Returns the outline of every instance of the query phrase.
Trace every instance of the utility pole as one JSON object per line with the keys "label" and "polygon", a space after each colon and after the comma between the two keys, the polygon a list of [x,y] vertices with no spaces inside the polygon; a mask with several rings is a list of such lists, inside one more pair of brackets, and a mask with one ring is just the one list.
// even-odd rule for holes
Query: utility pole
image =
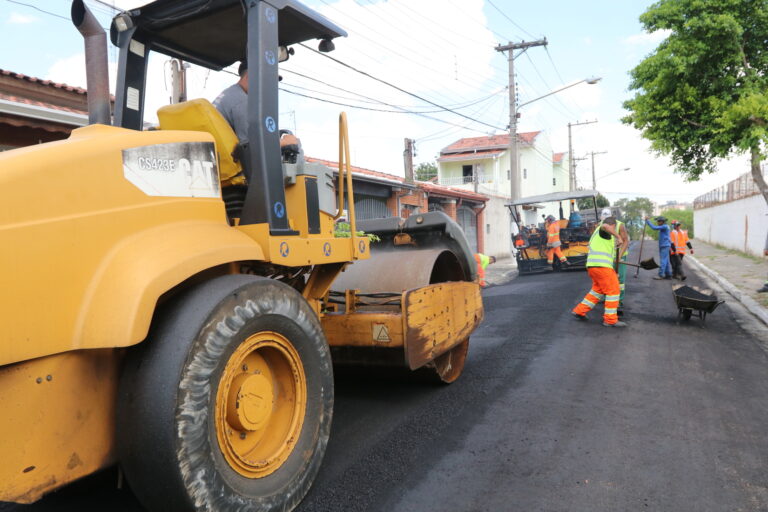
{"label": "utility pole", "polygon": [[596,190],[596,185],[595,164],[595,158],[594,160],[595,155],[605,154],[608,152],[606,151],[596,152],[592,151],[594,152],[587,153],[591,155],[592,171],[592,178],[593,190]]}
{"label": "utility pole", "polygon": [[407,183],[414,183],[413,158],[414,139],[404,138],[404,169],[405,179]]}
{"label": "utility pole", "polygon": [[521,191],[521,183],[518,165],[517,128],[516,96],[514,70],[514,58],[513,51],[519,49],[526,50],[531,47],[540,46],[546,46],[548,43],[546,38],[540,40],[528,42],[512,43],[511,42],[506,45],[498,45],[495,49],[500,52],[508,51],[508,56],[509,74],[508,78],[509,84],[509,105],[510,117],[509,126],[510,136],[509,145],[510,167],[510,196],[511,200],[519,199]]}
{"label": "utility pole", "polygon": [[569,191],[573,191],[576,190],[576,184],[575,169],[573,153],[572,142],[572,134],[571,130],[572,126],[577,126],[595,123],[598,121],[596,119],[591,121],[580,122],[572,123],[568,123],[569,156]]}

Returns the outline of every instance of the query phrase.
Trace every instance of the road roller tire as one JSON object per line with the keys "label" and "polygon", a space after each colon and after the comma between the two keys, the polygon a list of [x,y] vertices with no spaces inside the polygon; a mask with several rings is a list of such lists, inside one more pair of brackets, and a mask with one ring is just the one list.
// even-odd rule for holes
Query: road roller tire
{"label": "road roller tire", "polygon": [[117,423],[117,441],[119,462],[134,493],[150,511],[290,511],[303,499],[319,469],[329,436],[333,404],[333,376],[329,349],[316,314],[297,291],[282,283],[256,276],[223,276],[201,284],[156,312],[149,338],[129,352],[121,381]]}

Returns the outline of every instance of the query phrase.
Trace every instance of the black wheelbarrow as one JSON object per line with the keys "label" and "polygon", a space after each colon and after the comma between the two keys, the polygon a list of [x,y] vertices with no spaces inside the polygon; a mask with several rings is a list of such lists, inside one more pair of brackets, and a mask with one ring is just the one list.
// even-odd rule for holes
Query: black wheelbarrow
{"label": "black wheelbarrow", "polygon": [[696,286],[691,286],[678,284],[673,287],[673,292],[676,304],[678,308],[678,324],[682,320],[689,320],[694,314],[702,320],[702,326],[703,328],[706,320],[706,315],[713,312],[721,304],[725,302],[724,300],[719,300],[712,290],[706,289],[702,289]]}

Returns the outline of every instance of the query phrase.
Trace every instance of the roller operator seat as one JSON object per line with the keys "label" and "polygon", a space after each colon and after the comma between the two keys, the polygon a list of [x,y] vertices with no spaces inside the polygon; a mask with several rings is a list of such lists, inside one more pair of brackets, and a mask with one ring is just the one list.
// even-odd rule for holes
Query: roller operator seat
{"label": "roller operator seat", "polygon": [[195,99],[162,107],[157,111],[161,130],[199,131],[210,133],[214,138],[219,155],[219,171],[222,188],[231,185],[246,185],[246,180],[241,163],[235,160],[232,155],[239,141],[234,131],[229,124],[213,105],[207,99]]}

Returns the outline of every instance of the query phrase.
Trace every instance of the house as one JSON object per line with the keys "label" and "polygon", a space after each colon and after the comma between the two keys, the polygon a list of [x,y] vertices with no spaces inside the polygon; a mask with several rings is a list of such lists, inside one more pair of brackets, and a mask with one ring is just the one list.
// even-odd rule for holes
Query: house
{"label": "house", "polygon": [[[489,197],[486,208],[486,240],[494,240],[494,250],[510,255],[512,230],[509,212],[503,205],[510,199],[511,176],[509,154],[509,134],[460,139],[441,150],[438,162],[438,182],[442,185],[469,190]],[[518,154],[522,197],[569,190],[569,160],[567,152],[553,153],[548,136],[542,131],[518,133]],[[540,205],[523,211],[523,223],[534,224],[542,221],[541,215],[557,214],[556,205]]]}
{"label": "house", "polygon": [[87,94],[84,89],[24,75],[0,69],[0,151],[67,138],[73,129],[86,125],[88,121]]}

